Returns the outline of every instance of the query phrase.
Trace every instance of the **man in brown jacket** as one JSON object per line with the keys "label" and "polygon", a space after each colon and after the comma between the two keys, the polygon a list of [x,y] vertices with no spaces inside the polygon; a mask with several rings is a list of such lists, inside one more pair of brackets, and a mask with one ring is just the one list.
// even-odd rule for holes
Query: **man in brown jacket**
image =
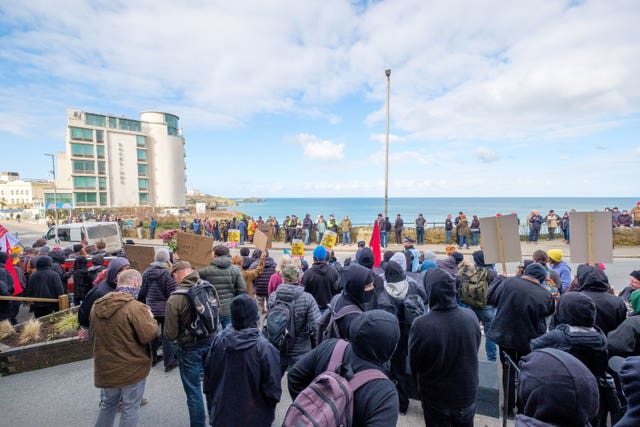
{"label": "man in brown jacket", "polygon": [[139,410],[145,387],[145,381],[151,369],[151,358],[150,343],[158,334],[158,326],[149,308],[144,304],[136,300],[142,280],[140,273],[135,270],[124,270],[118,277],[118,285],[114,292],[109,293],[95,302],[90,315],[90,327],[94,358],[94,378],[95,386],[102,389],[102,401],[95,427],[113,426],[119,401],[122,400],[123,410],[119,425],[136,426],[139,416]]}

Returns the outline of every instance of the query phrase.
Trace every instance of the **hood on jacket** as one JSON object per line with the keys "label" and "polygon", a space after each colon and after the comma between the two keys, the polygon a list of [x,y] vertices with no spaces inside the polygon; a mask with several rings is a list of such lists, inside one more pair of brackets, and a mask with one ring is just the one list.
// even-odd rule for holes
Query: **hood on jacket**
{"label": "hood on jacket", "polygon": [[80,255],[75,258],[74,263],[74,270],[86,268],[88,264],[88,261],[86,257],[82,255]]}
{"label": "hood on jacket", "polygon": [[357,264],[352,264],[340,270],[340,276],[343,287],[343,293],[355,304],[364,311],[365,309],[365,286],[373,282],[374,279],[373,272],[364,266]]}
{"label": "hood on jacket", "polygon": [[198,272],[194,270],[194,271],[183,278],[179,285],[182,285],[191,286],[197,283],[200,279]]}
{"label": "hood on jacket", "polygon": [[540,284],[544,283],[547,277],[547,271],[543,265],[539,263],[535,262],[530,264],[526,267],[524,271],[524,275],[536,279]]}
{"label": "hood on jacket", "polygon": [[556,309],[558,312],[558,322],[573,326],[585,326],[591,328],[596,324],[596,305],[589,296],[580,292],[569,292],[561,296]]}
{"label": "hood on jacket", "polygon": [[336,269],[333,266],[323,261],[318,261],[320,262],[314,262],[311,267],[314,271],[316,273],[320,275],[324,275],[328,274],[331,269]]}
{"label": "hood on jacket", "polygon": [[557,318],[559,323],[574,326],[594,327],[596,318],[596,306],[592,299],[586,294],[578,292],[569,292],[561,296],[558,303],[557,310]]}
{"label": "hood on jacket", "polygon": [[37,270],[50,269],[52,266],[52,259],[47,255],[41,255],[36,258],[36,264],[35,262],[36,268]]}
{"label": "hood on jacket", "polygon": [[391,296],[397,299],[404,299],[408,291],[409,286],[404,268],[404,265],[400,265],[392,260],[384,265],[385,277],[384,288]]}
{"label": "hood on jacket", "polygon": [[599,404],[599,393],[596,379],[583,363],[569,353],[556,349],[546,348],[540,350],[536,350],[521,359],[520,366],[521,370],[518,391],[519,406],[522,410],[523,415],[543,422],[565,426],[584,426],[597,415]]}
{"label": "hood on jacket", "polygon": [[475,265],[480,267],[484,267],[486,266],[485,261],[484,254],[482,250],[478,250],[478,251],[473,252],[472,256],[474,261]]}
{"label": "hood on jacket", "polygon": [[221,255],[223,256],[218,256],[214,258],[211,262],[211,265],[213,265],[221,269],[225,269],[229,268],[232,264],[232,260],[231,255]]}
{"label": "hood on jacket", "polygon": [[436,259],[436,266],[441,269],[445,271],[455,277],[457,275],[458,269],[456,261],[453,256],[449,256],[444,259]]}
{"label": "hood on jacket", "polygon": [[258,307],[254,298],[246,294],[242,294],[232,299],[230,304],[231,322],[234,329],[239,330],[250,328],[256,328],[257,322],[259,318]]}
{"label": "hood on jacket", "polygon": [[584,265],[580,265],[577,270],[577,275],[579,287],[577,291],[595,291],[606,292],[609,288],[608,278],[604,272],[595,266]]}
{"label": "hood on jacket", "polygon": [[440,268],[435,268],[427,271],[425,278],[425,287],[430,289],[429,306],[431,310],[445,310],[457,307],[455,279],[446,271]]}
{"label": "hood on jacket", "polygon": [[366,247],[362,249],[358,255],[357,260],[359,264],[369,269],[373,268],[374,262],[374,255],[372,249],[368,247]]}
{"label": "hood on jacket", "polygon": [[227,328],[221,334],[220,338],[222,341],[223,348],[228,352],[245,350],[254,346],[257,342],[261,334],[261,333],[255,326],[239,330]]}
{"label": "hood on jacket", "polygon": [[429,251],[427,250],[423,252],[423,256],[425,261],[433,261],[435,264],[435,262],[437,258],[436,254],[432,251]]}
{"label": "hood on jacket", "polygon": [[407,263],[407,259],[403,253],[399,252],[397,252],[391,257],[390,262],[394,262],[401,266],[404,272],[405,271],[406,272]]}
{"label": "hood on jacket", "polygon": [[635,425],[631,421],[636,421],[635,426],[640,419],[640,356],[632,356],[625,359],[619,373],[622,389],[627,399],[628,405],[627,412],[622,420],[621,419],[620,425],[628,426]]}
{"label": "hood on jacket", "polygon": [[119,272],[123,267],[131,265],[128,259],[121,257],[117,257],[112,259],[109,264],[107,269],[106,280],[107,284],[112,288],[115,289],[117,285],[117,276]]}
{"label": "hood on jacket", "polygon": [[386,363],[391,357],[395,351],[400,337],[400,331],[398,319],[394,315],[382,310],[373,310],[365,312],[354,320],[351,324],[349,332],[353,350],[356,355],[361,358],[379,365]]}
{"label": "hood on jacket", "polygon": [[106,295],[98,299],[94,304],[92,310],[95,311],[97,317],[103,319],[111,318],[118,310],[131,301],[137,300],[134,296],[128,293],[120,292],[111,292]]}

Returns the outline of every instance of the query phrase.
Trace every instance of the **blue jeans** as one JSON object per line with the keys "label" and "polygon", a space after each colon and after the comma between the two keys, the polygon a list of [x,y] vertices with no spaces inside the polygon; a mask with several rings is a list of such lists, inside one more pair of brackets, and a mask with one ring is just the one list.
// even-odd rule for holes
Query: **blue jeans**
{"label": "blue jeans", "polygon": [[200,376],[204,371],[204,364],[210,345],[209,341],[191,347],[178,349],[178,358],[180,375],[185,393],[186,393],[191,427],[206,427],[206,415],[202,393]]}
{"label": "blue jeans", "polygon": [[459,247],[466,246],[468,249],[469,245],[469,240],[467,236],[465,235],[463,235],[459,237]]}
{"label": "blue jeans", "polygon": [[245,233],[241,231],[240,234],[240,245],[244,245],[245,239],[246,239],[245,234]]}
{"label": "blue jeans", "polygon": [[450,244],[452,234],[452,230],[445,230],[445,234],[446,238],[445,242],[447,245]]}
{"label": "blue jeans", "polygon": [[478,319],[482,322],[484,326],[485,340],[485,349],[487,356],[487,360],[492,361],[496,361],[497,354],[496,345],[493,341],[488,338],[488,334],[491,328],[493,320],[495,316],[496,311],[495,307],[489,306],[482,308],[478,308],[470,306],[469,307],[476,315]]}
{"label": "blue jeans", "polygon": [[471,231],[471,235],[472,241],[473,246],[478,246],[479,242],[479,231]]}
{"label": "blue jeans", "polygon": [[382,246],[384,248],[388,246],[388,232],[384,231],[380,232],[381,248]]}
{"label": "blue jeans", "polygon": [[308,229],[303,229],[304,237],[304,244],[307,245],[309,244],[310,232],[310,230]]}
{"label": "blue jeans", "polygon": [[144,392],[146,378],[136,383],[120,388],[103,388],[101,395],[102,399],[98,416],[95,423],[95,427],[110,427],[114,425],[118,403],[122,400],[123,408],[119,425],[121,427],[133,427],[137,425],[140,411],[140,405]]}
{"label": "blue jeans", "polygon": [[538,228],[533,228],[533,226],[530,230],[529,237],[529,241],[532,242],[537,242],[539,238],[540,229]]}
{"label": "blue jeans", "polygon": [[424,228],[416,228],[417,240],[417,244],[423,244],[424,240]]}
{"label": "blue jeans", "polygon": [[342,243],[345,244],[351,244],[350,232],[343,232],[342,235]]}
{"label": "blue jeans", "polygon": [[322,240],[324,233],[322,232],[316,232],[317,237],[316,241],[317,245],[318,243],[319,245]]}

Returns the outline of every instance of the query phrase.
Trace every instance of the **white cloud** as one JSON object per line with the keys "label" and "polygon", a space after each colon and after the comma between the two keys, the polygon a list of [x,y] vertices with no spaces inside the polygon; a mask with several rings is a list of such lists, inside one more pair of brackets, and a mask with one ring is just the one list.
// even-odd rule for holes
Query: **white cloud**
{"label": "white cloud", "polygon": [[479,146],[474,152],[474,156],[478,158],[480,160],[485,163],[490,163],[497,160],[498,156],[496,152],[489,149],[483,146]]}
{"label": "white cloud", "polygon": [[[370,137],[372,141],[377,141],[383,143],[387,142],[386,141],[386,134],[382,133],[372,133]],[[406,138],[398,135],[392,134],[390,132],[389,137],[389,141],[392,142],[402,142],[406,140]]]}
{"label": "white cloud", "polygon": [[340,160],[344,159],[344,144],[337,144],[328,140],[323,140],[314,135],[302,133],[294,137],[295,142],[303,147],[305,157],[314,160]]}

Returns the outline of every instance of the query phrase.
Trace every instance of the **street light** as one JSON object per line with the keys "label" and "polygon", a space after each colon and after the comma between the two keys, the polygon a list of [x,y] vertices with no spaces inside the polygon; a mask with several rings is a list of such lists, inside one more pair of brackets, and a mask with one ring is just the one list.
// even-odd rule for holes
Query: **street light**
{"label": "street light", "polygon": [[384,208],[384,212],[385,218],[388,217],[388,179],[389,157],[389,112],[390,104],[389,100],[390,98],[390,79],[391,69],[386,69],[385,73],[387,80],[387,87],[386,110],[386,133],[385,156],[385,191]]}
{"label": "street light", "polygon": [[53,177],[54,195],[54,203],[55,207],[54,211],[55,219],[55,223],[57,226],[58,222],[57,197],[56,177],[55,162],[55,158],[54,154],[48,153],[46,153],[43,155],[51,157],[52,163],[52,168],[51,172]]}

